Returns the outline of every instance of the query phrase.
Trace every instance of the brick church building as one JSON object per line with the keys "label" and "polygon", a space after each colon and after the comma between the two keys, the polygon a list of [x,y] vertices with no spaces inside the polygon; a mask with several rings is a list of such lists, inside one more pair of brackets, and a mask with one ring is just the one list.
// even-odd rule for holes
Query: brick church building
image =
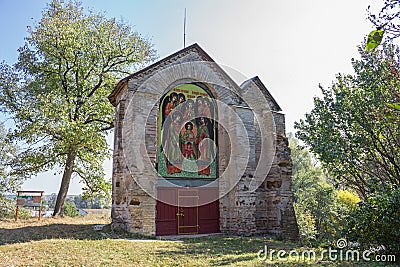
{"label": "brick church building", "polygon": [[115,107],[115,128],[112,183],[113,187],[112,226],[131,232],[153,236],[212,233],[225,233],[243,235],[268,235],[289,239],[298,239],[298,230],[292,200],[292,165],[285,130],[285,119],[278,104],[258,77],[251,78],[238,85],[198,44],[193,44],[121,80],[110,95],[109,100]]}

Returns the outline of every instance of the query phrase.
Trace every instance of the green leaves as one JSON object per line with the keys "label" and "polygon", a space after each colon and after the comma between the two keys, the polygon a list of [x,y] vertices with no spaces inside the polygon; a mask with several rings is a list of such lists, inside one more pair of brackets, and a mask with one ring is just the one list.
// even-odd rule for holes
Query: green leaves
{"label": "green leaves", "polygon": [[[0,200],[2,196],[8,193],[14,193],[19,188],[23,181],[27,177],[24,175],[20,175],[14,172],[11,167],[12,163],[16,160],[18,153],[19,147],[9,139],[9,134],[4,127],[2,123],[0,123]],[[0,211],[2,207],[0,204]]]}
{"label": "green leaves", "polygon": [[312,154],[306,149],[300,147],[297,139],[289,137],[289,145],[291,152],[291,157],[293,164],[293,183],[294,207],[299,228],[300,238],[302,242],[308,244],[316,242],[322,242],[333,241],[341,237],[341,231],[344,227],[345,223],[344,217],[349,213],[351,207],[355,201],[356,195],[344,190],[336,190],[332,184],[328,183],[328,177],[316,160],[312,158]]}
{"label": "green leaves", "polygon": [[348,218],[348,223],[346,231],[348,238],[354,242],[359,242],[362,249],[369,249],[372,247],[385,246],[385,254],[396,254],[396,258],[400,256],[400,210],[398,206],[400,201],[400,189],[394,189],[391,191],[379,191],[374,193],[365,201],[360,203],[357,209],[353,210]]}
{"label": "green leaves", "polygon": [[13,66],[0,63],[0,107],[14,119],[15,127],[13,134],[14,139],[24,143],[25,147],[13,167],[21,173],[33,174],[57,167],[64,168],[69,148],[73,148],[78,154],[73,166],[74,172],[85,177],[95,174],[96,179],[87,180],[95,192],[96,182],[102,188],[107,188],[104,178],[102,163],[109,155],[109,149],[105,138],[114,124],[114,107],[109,103],[107,98],[120,78],[150,62],[155,58],[155,51],[149,41],[141,37],[131,26],[112,18],[108,18],[102,13],[96,13],[91,10],[85,11],[80,1],[70,1],[52,0],[42,14],[41,20],[29,29],[25,44],[19,50],[19,61]]}
{"label": "green leaves", "polygon": [[368,36],[367,43],[365,48],[367,49],[365,50],[371,50],[377,47],[381,42],[383,38],[384,32],[385,31],[378,29],[380,30],[375,30],[370,32]]}
{"label": "green leaves", "polygon": [[400,103],[390,103],[389,105],[388,103],[388,107],[392,108],[398,111],[400,111]]}
{"label": "green leaves", "polygon": [[398,77],[400,51],[398,47],[388,44],[383,44],[382,49],[370,52],[360,49],[361,59],[353,61],[354,75],[338,75],[331,88],[322,89],[322,97],[314,99],[314,109],[303,119],[296,123],[295,128],[299,130],[295,135],[300,139],[317,155],[323,165],[332,175],[337,185],[350,186],[366,198],[371,192],[371,188],[377,184],[382,187],[390,189],[391,185],[400,185],[400,134],[400,114],[398,110],[400,81]]}

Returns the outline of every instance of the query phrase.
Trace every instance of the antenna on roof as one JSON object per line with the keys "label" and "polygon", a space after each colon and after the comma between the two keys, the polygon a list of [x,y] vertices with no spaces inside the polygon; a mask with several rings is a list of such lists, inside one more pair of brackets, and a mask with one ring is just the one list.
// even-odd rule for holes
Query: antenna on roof
{"label": "antenna on roof", "polygon": [[186,47],[186,9],[185,7],[184,14],[184,19],[183,32],[184,32],[183,36],[183,40],[184,48]]}

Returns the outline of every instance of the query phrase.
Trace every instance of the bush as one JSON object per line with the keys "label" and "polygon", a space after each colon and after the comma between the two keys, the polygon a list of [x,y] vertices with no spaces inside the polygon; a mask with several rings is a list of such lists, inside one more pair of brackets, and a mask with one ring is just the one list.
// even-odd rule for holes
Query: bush
{"label": "bush", "polygon": [[[16,206],[15,199],[10,199],[3,196],[0,196],[0,219],[11,219],[15,218],[16,210]],[[20,207],[19,210],[18,214],[18,218],[22,219],[26,219],[32,217],[30,216],[30,212],[27,208]]]}
{"label": "bush", "polygon": [[366,201],[360,202],[358,208],[352,211],[348,217],[348,222],[346,226],[346,233],[348,240],[360,243],[362,248],[367,249],[374,247],[384,246],[386,250],[384,254],[395,254],[398,260],[400,256],[400,210],[399,206],[400,200],[400,189],[397,189],[391,192],[376,192],[370,196]]}
{"label": "bush", "polygon": [[324,244],[332,243],[343,236],[342,232],[346,223],[346,219],[350,211],[358,205],[359,199],[356,194],[346,190],[336,190],[334,186],[329,183],[330,178],[320,166],[314,162],[316,161],[308,150],[302,148],[297,139],[291,137],[290,142],[291,153],[293,165],[293,190],[295,209],[299,230],[300,238],[303,243]]}
{"label": "bush", "polygon": [[345,236],[344,230],[346,226],[350,213],[356,209],[357,209],[360,199],[358,195],[352,191],[346,190],[337,190],[337,197],[336,202],[337,216],[334,221],[335,221],[336,235],[336,240]]}
{"label": "bush", "polygon": [[64,215],[67,216],[72,217],[76,217],[80,215],[74,203],[73,203],[66,201],[64,204]]}
{"label": "bush", "polygon": [[349,210],[354,210],[356,207],[357,209],[357,204],[361,201],[358,195],[352,191],[346,190],[338,190],[337,192],[338,200],[337,200],[340,205]]}
{"label": "bush", "polygon": [[298,224],[300,241],[303,244],[310,245],[314,242],[316,241],[317,231],[315,227],[315,218],[314,218],[309,210],[305,210],[300,204],[296,203],[295,202],[294,207],[297,223]]}
{"label": "bush", "polygon": [[15,215],[15,200],[12,200],[5,197],[1,197],[0,195],[0,219],[7,219]]}

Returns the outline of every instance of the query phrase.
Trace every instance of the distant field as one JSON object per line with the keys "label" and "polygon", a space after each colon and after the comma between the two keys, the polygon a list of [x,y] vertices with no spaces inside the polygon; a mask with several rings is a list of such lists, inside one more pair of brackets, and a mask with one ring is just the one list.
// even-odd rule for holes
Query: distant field
{"label": "distant field", "polygon": [[111,209],[82,209],[85,211],[89,213],[89,214],[98,215],[106,215],[111,216]]}
{"label": "distant field", "polygon": [[[103,231],[97,232],[93,230],[94,225],[110,223],[110,218],[101,216],[90,215],[83,218],[44,218],[39,222],[35,219],[13,221],[15,220],[0,221],[0,266],[339,266],[331,262],[317,262],[279,261],[275,258],[272,262],[268,260],[260,261],[257,257],[257,252],[266,246],[277,251],[281,249],[288,250],[295,248],[299,250],[306,249],[295,244],[257,238],[247,238],[224,236],[220,235],[207,237],[183,239],[182,241],[167,241],[152,239],[141,239],[128,234],[112,233],[110,227],[106,226]],[[345,263],[341,262],[341,266],[386,266],[384,265],[353,263]]]}

